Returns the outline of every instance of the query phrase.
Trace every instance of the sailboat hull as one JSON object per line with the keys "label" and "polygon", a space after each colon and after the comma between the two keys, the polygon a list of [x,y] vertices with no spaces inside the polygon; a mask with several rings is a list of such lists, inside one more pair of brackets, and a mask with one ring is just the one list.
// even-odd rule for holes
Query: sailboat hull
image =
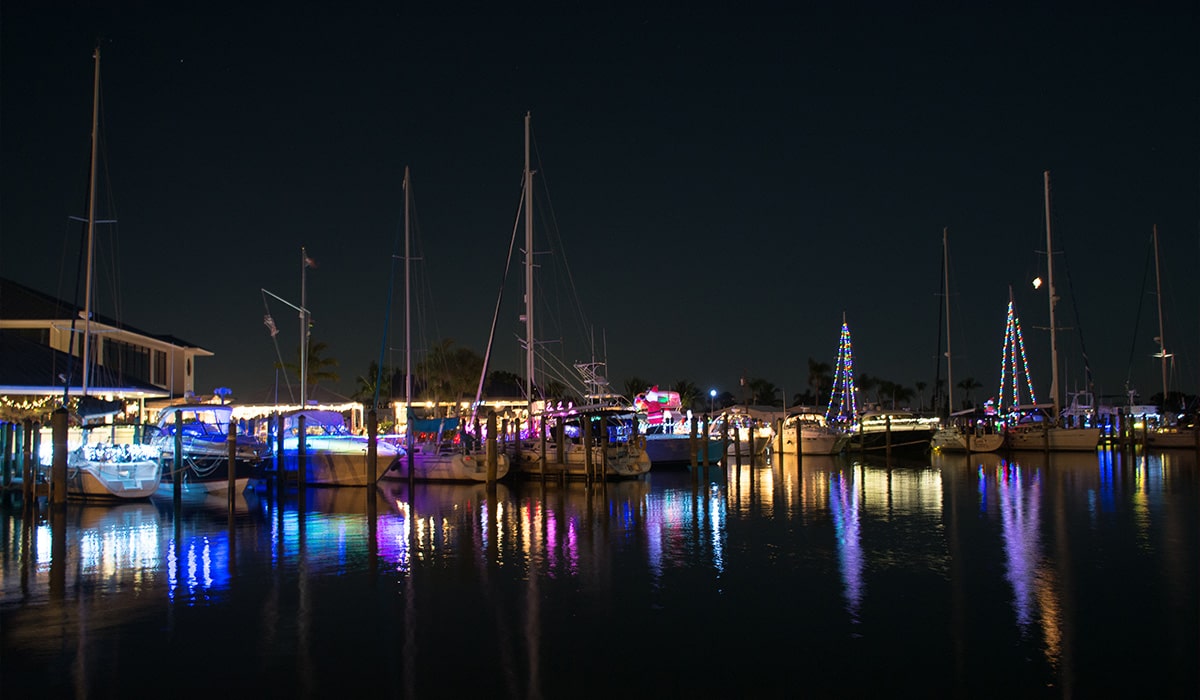
{"label": "sailboat hull", "polygon": [[[412,456],[412,478],[416,481],[477,483],[488,481],[488,460],[485,454],[466,453],[432,454],[417,451]],[[405,480],[409,478],[409,466],[407,456],[402,454],[391,467],[381,478],[392,480]],[[495,479],[503,479],[510,471],[510,463],[506,454],[497,453]]]}
{"label": "sailboat hull", "polygon": [[945,452],[960,452],[967,453],[994,452],[1000,450],[1005,444],[1005,437],[1003,433],[996,433],[976,434],[952,428],[947,428],[935,432],[931,441],[931,446],[935,449]]}
{"label": "sailboat hull", "polygon": [[1074,428],[1029,426],[1011,430],[1007,435],[1007,447],[1012,450],[1069,451],[1085,451],[1098,449],[1101,432],[1099,428]]}

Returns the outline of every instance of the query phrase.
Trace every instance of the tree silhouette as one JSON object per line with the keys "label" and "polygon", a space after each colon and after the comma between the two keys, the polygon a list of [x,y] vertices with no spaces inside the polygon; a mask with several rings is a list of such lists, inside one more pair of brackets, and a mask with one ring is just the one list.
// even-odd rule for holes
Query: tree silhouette
{"label": "tree silhouette", "polygon": [[681,402],[681,411],[693,410],[699,412],[699,406],[701,402],[701,393],[698,387],[690,381],[680,380],[675,383],[671,390],[679,394]]}
{"label": "tree silhouette", "polygon": [[495,370],[488,374],[484,387],[485,395],[490,396],[515,397],[524,395],[524,379],[511,371]]}
{"label": "tree silhouette", "polygon": [[761,378],[753,378],[747,381],[746,385],[750,392],[749,403],[753,405],[759,405],[774,406],[782,404],[782,400],[777,398],[778,388],[771,382]]}
{"label": "tree silhouette", "polygon": [[647,381],[639,377],[635,376],[625,380],[624,387],[626,394],[626,398],[632,401],[635,396],[650,389],[652,385]]}
{"label": "tree silhouette", "polygon": [[[339,380],[339,376],[336,371],[339,362],[336,358],[323,356],[328,346],[323,342],[317,342],[309,335],[306,363],[307,367],[307,378],[305,394],[310,397],[315,389],[321,381],[335,382]],[[296,348],[296,362],[281,365],[277,361],[276,368],[283,369],[291,374],[300,382],[304,381],[301,377],[300,349]]]}
{"label": "tree silhouette", "polygon": [[956,384],[957,388],[963,390],[964,396],[962,403],[963,408],[968,408],[974,406],[971,396],[974,389],[980,388],[982,385],[971,377],[967,377]]}
{"label": "tree silhouette", "polygon": [[385,366],[380,373],[378,361],[371,361],[366,374],[357,376],[356,381],[357,388],[351,397],[356,401],[367,404],[375,400],[377,377],[379,378],[379,398],[382,404],[392,399],[393,370]]}
{"label": "tree silhouette", "polygon": [[808,358],[808,385],[812,390],[814,398],[814,405],[820,405],[824,397],[827,396],[832,387],[833,381],[831,364],[816,361],[812,358]]}
{"label": "tree silhouette", "polygon": [[446,339],[432,348],[418,365],[417,371],[424,379],[424,398],[437,404],[446,401],[460,402],[466,397],[473,401],[483,364],[483,358],[473,351],[465,348],[453,348],[453,340]]}

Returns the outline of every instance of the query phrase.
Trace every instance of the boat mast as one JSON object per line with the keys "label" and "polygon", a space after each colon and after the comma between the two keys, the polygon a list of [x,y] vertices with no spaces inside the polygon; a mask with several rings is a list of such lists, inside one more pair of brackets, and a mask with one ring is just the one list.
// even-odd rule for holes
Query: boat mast
{"label": "boat mast", "polygon": [[310,262],[306,252],[306,248],[302,246],[301,300],[299,314],[301,328],[300,341],[300,403],[302,408],[307,407],[307,397],[306,393],[307,385],[308,337],[309,333],[306,300],[306,272]]}
{"label": "boat mast", "polygon": [[525,226],[525,315],[524,319],[526,328],[526,392],[529,411],[531,416],[533,405],[534,359],[533,282],[533,256],[532,181],[533,175],[530,164],[530,130],[531,114],[527,112],[524,122],[525,149],[524,154]]}
{"label": "boat mast", "polygon": [[410,262],[411,258],[410,243],[410,190],[409,167],[405,166],[403,179],[404,201],[404,230],[405,234],[404,251],[405,315],[405,428],[406,461],[408,466],[408,474],[413,475],[414,447],[414,435],[411,406],[412,391],[411,328],[411,297]]}
{"label": "boat mast", "polygon": [[1159,345],[1158,355],[1161,359],[1162,387],[1163,388],[1162,401],[1164,408],[1167,401],[1168,381],[1167,354],[1165,350],[1164,329],[1161,294],[1161,283],[1159,257],[1159,250],[1156,223],[1153,227],[1153,237],[1155,257],[1156,285],[1156,292],[1159,329],[1157,340]]}
{"label": "boat mast", "polygon": [[90,373],[91,341],[90,325],[92,317],[93,261],[95,218],[96,165],[98,146],[98,125],[100,58],[99,45],[94,49],[94,80],[91,144],[87,213],[87,246],[86,257],[84,327],[82,353],[82,376],[81,395],[88,395]]}
{"label": "boat mast", "polygon": [[950,318],[950,304],[948,262],[948,228],[944,226],[943,237],[944,296],[945,294],[947,344],[945,356],[947,360],[947,375],[948,397],[949,404],[948,409],[948,414],[954,414],[953,391],[951,349]]}
{"label": "boat mast", "polygon": [[1051,369],[1052,373],[1051,388],[1051,400],[1053,408],[1053,420],[1058,422],[1060,406],[1057,345],[1055,315],[1055,308],[1057,300],[1053,274],[1053,253],[1051,233],[1050,174],[1048,170],[1044,172],[1044,187],[1047,251],[1047,276],[1049,307],[1049,315],[1051,350]]}

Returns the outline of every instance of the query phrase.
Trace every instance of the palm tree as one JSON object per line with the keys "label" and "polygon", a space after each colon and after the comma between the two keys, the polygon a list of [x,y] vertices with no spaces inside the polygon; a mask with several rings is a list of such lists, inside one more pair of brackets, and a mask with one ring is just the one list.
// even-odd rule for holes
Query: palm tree
{"label": "palm tree", "polygon": [[[335,382],[339,380],[339,376],[335,370],[339,363],[336,358],[322,356],[328,346],[323,342],[314,342],[311,336],[309,336],[306,362],[307,378],[305,395],[310,397],[317,386],[322,381],[328,381]],[[276,368],[285,370],[294,374],[298,381],[302,381],[298,348],[296,355],[298,360],[294,363],[275,364]]]}
{"label": "palm tree", "polygon": [[866,373],[861,373],[856,378],[856,386],[864,402],[871,398],[873,403],[879,403],[877,390],[880,384],[880,380],[873,376]]}
{"label": "palm tree", "polygon": [[378,361],[371,361],[366,374],[356,376],[357,389],[351,397],[356,401],[366,404],[374,401],[378,377],[379,398],[383,400],[391,399],[392,376],[393,370],[385,366],[380,373]]}
{"label": "palm tree", "polygon": [[912,388],[897,384],[894,384],[892,388],[892,405],[894,409],[897,403],[904,405],[908,405],[915,394]]}
{"label": "palm tree", "polygon": [[624,384],[624,388],[626,393],[626,397],[631,400],[638,394],[648,390],[652,385],[647,381],[639,377],[634,376],[626,380]]}
{"label": "palm tree", "polygon": [[775,397],[779,390],[773,383],[761,378],[753,378],[746,382],[751,391],[751,396],[749,400],[750,404],[774,406],[782,402]]}
{"label": "palm tree", "polygon": [[679,394],[681,402],[681,410],[686,411],[694,408],[698,409],[701,403],[701,394],[700,390],[694,383],[684,380],[678,380],[671,389]]}
{"label": "palm tree", "polygon": [[552,400],[561,401],[565,404],[569,402],[577,402],[578,400],[569,386],[557,380],[550,380],[545,385],[543,398],[548,401]]}
{"label": "palm tree", "polygon": [[924,397],[925,396],[924,392],[927,387],[927,383],[923,381],[918,381],[914,383],[919,396],[920,404],[919,408],[920,412],[925,410]]}
{"label": "palm tree", "polygon": [[963,408],[973,407],[974,403],[971,399],[971,394],[973,390],[981,387],[982,385],[971,377],[967,377],[956,384],[956,387],[964,391]]}
{"label": "palm tree", "polygon": [[418,365],[417,371],[423,376],[428,399],[438,403],[444,400],[458,402],[468,395],[473,400],[483,363],[483,358],[473,351],[465,348],[452,348],[454,340],[446,339],[430,350]]}
{"label": "palm tree", "polygon": [[812,358],[808,358],[808,365],[809,370],[808,379],[808,386],[812,388],[815,399],[814,405],[820,405],[822,400],[822,392],[827,392],[831,389],[833,380],[831,373],[832,369],[830,364],[816,361]]}
{"label": "palm tree", "polygon": [[524,392],[524,379],[513,372],[501,370],[496,370],[489,373],[485,383],[485,394],[489,396],[500,396],[509,397],[522,396]]}

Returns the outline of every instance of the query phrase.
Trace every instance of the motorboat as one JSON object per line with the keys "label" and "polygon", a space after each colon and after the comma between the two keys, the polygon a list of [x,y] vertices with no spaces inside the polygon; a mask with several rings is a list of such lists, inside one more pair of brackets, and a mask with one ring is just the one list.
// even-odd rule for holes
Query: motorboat
{"label": "motorboat", "polygon": [[235,491],[242,492],[256,472],[268,450],[267,445],[255,435],[233,419],[233,406],[225,404],[188,403],[164,407],[158,412],[154,433],[148,442],[158,450],[163,465],[162,478],[163,483],[173,483],[174,479],[177,425],[180,450],[179,466],[183,488],[219,492],[229,489],[230,475],[229,427],[234,424],[233,480]]}

